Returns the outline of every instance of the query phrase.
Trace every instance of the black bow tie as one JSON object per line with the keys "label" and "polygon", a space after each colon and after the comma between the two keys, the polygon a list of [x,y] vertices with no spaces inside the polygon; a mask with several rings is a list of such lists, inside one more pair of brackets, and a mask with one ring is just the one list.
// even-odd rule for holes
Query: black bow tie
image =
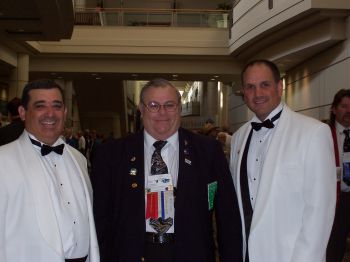
{"label": "black bow tie", "polygon": [[255,131],[259,131],[262,127],[269,128],[269,129],[274,128],[274,126],[273,122],[279,118],[281,114],[282,110],[280,112],[270,119],[268,119],[262,122],[251,122],[252,127]]}
{"label": "black bow tie", "polygon": [[64,144],[62,144],[55,146],[51,146],[44,144],[42,146],[40,142],[30,138],[30,139],[33,144],[38,146],[41,147],[41,155],[44,156],[48,154],[53,151],[54,152],[58,154],[62,155],[64,147]]}

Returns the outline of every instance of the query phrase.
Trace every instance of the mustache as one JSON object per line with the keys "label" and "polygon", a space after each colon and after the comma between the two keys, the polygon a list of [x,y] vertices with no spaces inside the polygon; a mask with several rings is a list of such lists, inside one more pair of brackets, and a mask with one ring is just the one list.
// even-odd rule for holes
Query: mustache
{"label": "mustache", "polygon": [[58,120],[57,117],[43,117],[39,119],[39,122],[56,122]]}

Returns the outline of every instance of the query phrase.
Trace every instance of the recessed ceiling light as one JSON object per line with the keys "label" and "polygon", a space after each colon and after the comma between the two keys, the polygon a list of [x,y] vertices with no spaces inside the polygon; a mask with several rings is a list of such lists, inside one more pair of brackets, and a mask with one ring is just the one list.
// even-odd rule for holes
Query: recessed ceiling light
{"label": "recessed ceiling light", "polygon": [[95,73],[90,74],[93,76],[94,76],[98,75]]}
{"label": "recessed ceiling light", "polygon": [[54,72],[49,73],[54,76],[55,75],[57,74]]}
{"label": "recessed ceiling light", "polygon": [[209,79],[212,81],[216,81],[216,79],[212,78],[213,79]]}
{"label": "recessed ceiling light", "polygon": [[59,79],[63,79],[63,77],[61,76],[56,77]]}
{"label": "recessed ceiling light", "polygon": [[171,76],[175,78],[179,76],[177,74],[173,74],[173,75]]}
{"label": "recessed ceiling light", "polygon": [[99,80],[101,79],[101,77],[97,77],[94,79]]}
{"label": "recessed ceiling light", "polygon": [[212,76],[215,78],[216,78],[220,77],[217,75]]}
{"label": "recessed ceiling light", "polygon": [[134,74],[136,73],[132,74],[133,77],[137,77],[138,75],[139,74]]}

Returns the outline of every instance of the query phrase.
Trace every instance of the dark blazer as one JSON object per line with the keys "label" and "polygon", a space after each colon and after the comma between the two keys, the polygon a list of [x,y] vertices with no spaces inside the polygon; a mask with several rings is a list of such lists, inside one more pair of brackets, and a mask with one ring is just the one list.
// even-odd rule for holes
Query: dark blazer
{"label": "dark blazer", "polygon": [[[242,246],[241,223],[235,191],[225,156],[218,142],[213,139],[179,128],[179,165],[178,180],[175,207],[175,254],[174,261],[179,262],[194,261],[204,262],[215,261],[212,218],[213,210],[209,211],[208,206],[208,184],[217,180],[218,186],[215,201],[215,210],[219,249],[221,261],[242,261]],[[116,140],[101,146],[96,154],[92,167],[92,178],[94,193],[94,212],[102,262],[114,262],[118,261],[129,262],[140,261],[144,254],[145,232],[145,199],[144,176],[144,142],[143,131],[120,140]],[[132,168],[136,169],[136,176],[130,172]]]}
{"label": "dark blazer", "polygon": [[11,142],[17,139],[22,133],[24,129],[24,123],[20,118],[16,119],[8,125],[4,126],[5,127],[0,128],[0,146]]}

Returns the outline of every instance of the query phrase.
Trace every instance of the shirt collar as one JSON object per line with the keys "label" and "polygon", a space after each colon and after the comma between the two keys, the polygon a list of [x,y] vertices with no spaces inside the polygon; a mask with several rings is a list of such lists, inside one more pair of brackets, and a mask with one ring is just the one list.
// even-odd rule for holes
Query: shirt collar
{"label": "shirt collar", "polygon": [[[33,139],[41,143],[42,146],[44,143],[38,139],[32,134],[26,130],[26,131],[31,139]],[[64,141],[59,137],[52,146],[54,146],[64,143]]]}
{"label": "shirt collar", "polygon": [[[153,138],[144,128],[144,142],[145,148],[150,149],[148,150],[153,150],[153,143],[157,141],[155,138]],[[167,143],[168,142],[165,146],[166,148],[169,144],[170,145],[174,148],[176,148],[176,144],[178,141],[178,131],[173,134],[173,135],[166,139]]]}
{"label": "shirt collar", "polygon": [[347,129],[350,129],[350,128],[347,128],[340,124],[339,122],[335,121],[336,131],[337,129],[338,134],[343,135],[343,131]]}

